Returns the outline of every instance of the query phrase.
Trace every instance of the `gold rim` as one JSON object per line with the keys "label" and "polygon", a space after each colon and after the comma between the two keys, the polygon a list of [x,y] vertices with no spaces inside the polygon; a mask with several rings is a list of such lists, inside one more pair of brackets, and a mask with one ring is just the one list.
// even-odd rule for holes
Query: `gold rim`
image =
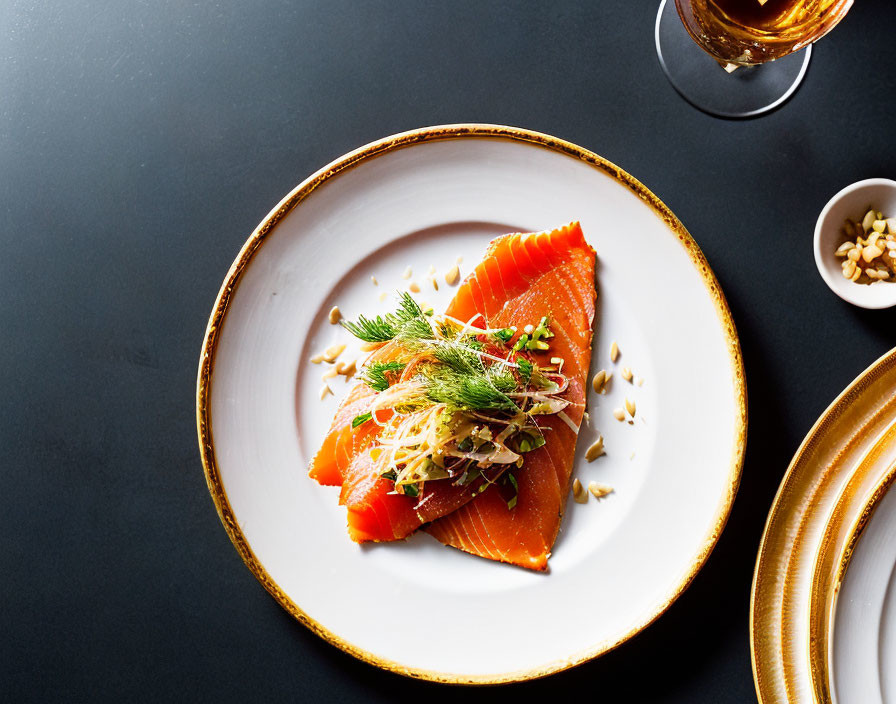
{"label": "gold rim", "polygon": [[[769,654],[768,638],[763,639],[763,634],[774,633],[775,623],[759,622],[760,600],[764,611],[777,602],[786,599],[792,581],[789,569],[784,575],[783,590],[780,574],[776,574],[775,563],[780,562],[784,552],[791,556],[799,552],[804,537],[805,523],[801,520],[796,533],[783,542],[787,549],[772,550],[772,544],[779,531],[785,529],[784,518],[794,496],[803,498],[820,492],[831,481],[840,456],[851,447],[893,407],[896,397],[880,405],[844,443],[833,463],[827,465],[820,470],[804,469],[808,459],[820,445],[825,435],[860,399],[870,386],[896,363],[896,348],[874,362],[857,377],[824,411],[807,434],[794,456],[778,489],[766,522],[758,553],[753,579],[750,605],[751,656],[755,689],[760,702],[778,701],[778,697],[762,664],[763,660],[774,661],[784,658],[784,652]],[[783,671],[783,682],[790,700],[795,690],[787,671]],[[787,624],[782,622],[777,633],[780,641]]]}
{"label": "gold rim", "polygon": [[[863,531],[881,500],[896,480],[896,462],[892,462],[865,500],[858,517],[854,519],[839,554],[835,555],[831,532],[826,532],[816,558],[816,567],[813,579],[810,607],[810,661],[813,689],[817,701],[827,703],[832,701],[830,663],[830,635],[840,589],[850,561]],[[896,421],[873,449],[877,457],[891,447],[896,433]],[[839,511],[840,523],[848,518],[842,514],[849,497],[847,488],[834,512]],[[831,573],[824,569],[834,559],[837,563],[831,580],[823,579],[823,575]]]}
{"label": "gold rim", "polygon": [[[274,208],[247,240],[227,274],[215,303],[206,332],[200,358],[197,385],[197,425],[201,455],[208,486],[220,518],[232,542],[249,569],[284,609],[313,632],[342,650],[369,664],[410,677],[451,684],[495,684],[534,679],[574,667],[611,650],[641,631],[662,615],[688,586],[705,562],[724,528],[739,483],[744,456],[747,426],[746,386],[740,346],[732,316],[717,280],[698,245],[668,207],[640,182],[614,164],[583,148],[551,136],[514,127],[482,124],[461,124],[430,127],[402,133],[371,143],[341,157],[306,179]],[[622,637],[601,643],[565,659],[538,668],[485,676],[437,672],[407,667],[365,651],[344,640],[311,618],[282,591],[253,553],[237,523],[221,480],[215,458],[209,400],[216,347],[224,318],[242,274],[257,251],[279,222],[321,185],[334,176],[383,154],[425,142],[455,139],[478,139],[482,138],[516,141],[559,152],[590,164],[623,184],[649,205],[677,237],[687,252],[711,296],[723,327],[733,372],[735,394],[738,411],[728,485],[716,513],[713,527],[704,540],[696,557],[669,595]]]}

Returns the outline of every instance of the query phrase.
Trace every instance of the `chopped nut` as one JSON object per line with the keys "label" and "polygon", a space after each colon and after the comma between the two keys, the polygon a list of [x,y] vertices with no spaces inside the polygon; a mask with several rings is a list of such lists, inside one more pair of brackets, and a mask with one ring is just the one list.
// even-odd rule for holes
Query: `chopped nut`
{"label": "chopped nut", "polygon": [[459,278],[459,269],[457,265],[453,265],[448,271],[445,275],[445,280],[447,284],[453,286],[458,282]]}
{"label": "chopped nut", "polygon": [[862,258],[865,262],[869,263],[875,258],[879,256],[883,253],[882,250],[875,245],[872,244],[864,248],[862,252]]}
{"label": "chopped nut", "polygon": [[594,375],[592,382],[593,391],[599,394],[604,392],[608,379],[609,378],[605,370],[601,369]]}
{"label": "chopped nut", "polygon": [[331,324],[337,324],[342,317],[341,312],[338,306],[334,306],[330,311],[328,315],[328,319]]}
{"label": "chopped nut", "polygon": [[644,383],[644,379],[642,377],[638,377],[636,380],[636,382],[637,386],[641,387]]}
{"label": "chopped nut", "polygon": [[857,233],[855,246],[849,241],[841,243],[835,252],[835,256],[844,258],[841,265],[843,276],[850,281],[862,284],[870,284],[879,281],[893,281],[896,274],[896,238],[892,233],[887,234],[892,225],[896,228],[896,218],[884,218],[881,212],[871,209],[866,212],[861,222],[847,221],[843,229],[848,238]]}
{"label": "chopped nut", "polygon": [[621,422],[625,420],[625,414],[624,410],[620,408],[616,408],[613,412],[614,417]]}
{"label": "chopped nut", "polygon": [[333,392],[327,384],[325,384],[320,391],[319,396],[320,400],[324,400],[328,395],[333,395]]}
{"label": "chopped nut", "polygon": [[439,287],[437,279],[431,277],[430,281],[434,289],[437,291],[439,290]]}
{"label": "chopped nut", "polygon": [[331,378],[333,378],[339,375],[339,373],[336,368],[330,366],[322,376],[322,381],[326,381]]}
{"label": "chopped nut", "polygon": [[365,352],[372,351],[378,349],[381,345],[381,343],[369,342],[363,342],[360,347],[361,351]]}
{"label": "chopped nut", "polygon": [[877,219],[876,214],[874,210],[869,210],[865,215],[861,223],[863,231],[867,233],[870,230],[875,219]]}
{"label": "chopped nut", "polygon": [[846,241],[839,246],[835,253],[835,255],[839,257],[843,257],[847,256],[848,252],[854,248],[855,248],[855,244],[851,241]]}
{"label": "chopped nut", "polygon": [[337,374],[344,376],[348,378],[354,376],[357,371],[357,360],[354,360],[349,363],[340,362],[336,364],[335,370]]}
{"label": "chopped nut", "polygon": [[335,362],[336,358],[345,350],[346,346],[345,344],[338,344],[327,348],[324,353],[323,360],[331,364]]}
{"label": "chopped nut", "polygon": [[402,275],[402,278],[406,280],[410,279],[412,275],[412,269],[409,265],[405,270]]}
{"label": "chopped nut", "polygon": [[636,412],[636,406],[635,402],[629,399],[625,399],[625,408],[627,412],[628,412],[630,416],[634,417]]}
{"label": "chopped nut", "polygon": [[596,499],[600,499],[613,492],[615,490],[610,486],[593,481],[590,481],[588,488],[591,493]]}
{"label": "chopped nut", "polygon": [[591,462],[595,460],[598,457],[604,454],[604,442],[602,436],[598,436],[597,440],[586,450],[585,457],[586,461]]}
{"label": "chopped nut", "polygon": [[411,282],[410,286],[409,284],[409,289],[411,292],[418,293],[421,291],[420,286],[415,282]]}
{"label": "chopped nut", "polygon": [[627,367],[622,367],[620,374],[625,381],[632,382],[633,376],[631,369]]}
{"label": "chopped nut", "polygon": [[373,284],[374,285],[378,285],[378,281],[376,277],[375,276],[371,276],[371,280]]}
{"label": "chopped nut", "polygon": [[585,490],[578,478],[575,478],[573,484],[573,493],[574,499],[577,503],[581,503],[583,504],[588,502],[588,494]]}
{"label": "chopped nut", "polygon": [[615,363],[618,358],[620,353],[618,345],[615,341],[613,341],[610,348],[610,357],[611,361]]}
{"label": "chopped nut", "polygon": [[321,353],[315,355],[310,358],[311,363],[317,364],[321,364],[324,360],[324,355]]}

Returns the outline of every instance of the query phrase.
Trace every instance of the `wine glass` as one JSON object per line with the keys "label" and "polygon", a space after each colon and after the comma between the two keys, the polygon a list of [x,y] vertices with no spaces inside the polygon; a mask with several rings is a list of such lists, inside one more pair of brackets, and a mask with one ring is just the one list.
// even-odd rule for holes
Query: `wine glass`
{"label": "wine glass", "polygon": [[655,36],[659,61],[667,77],[678,92],[697,108],[716,116],[734,118],[753,117],[767,112],[782,104],[794,93],[805,75],[811,55],[811,45],[834,27],[851,8],[853,0],[673,0],[662,0],[657,17]]}

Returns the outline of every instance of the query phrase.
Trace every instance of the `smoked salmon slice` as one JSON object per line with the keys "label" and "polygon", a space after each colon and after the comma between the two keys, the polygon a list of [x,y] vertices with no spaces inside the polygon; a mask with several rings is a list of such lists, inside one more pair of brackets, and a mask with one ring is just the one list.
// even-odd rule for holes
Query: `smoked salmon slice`
{"label": "smoked salmon slice", "polygon": [[568,379],[566,419],[552,418],[545,445],[527,455],[524,468],[518,474],[518,502],[511,511],[494,485],[474,500],[429,525],[425,530],[443,543],[480,556],[537,570],[544,570],[558,532],[568,492],[578,430],[583,417],[595,305],[595,252],[586,242],[578,222],[547,233],[506,235],[493,241],[482,263],[466,278],[446,313],[463,320],[481,312],[488,327],[506,327],[549,316],[554,334],[551,354],[565,359],[563,370]]}
{"label": "smoked salmon slice", "polygon": [[[346,506],[349,536],[356,542],[391,541],[406,538],[423,524],[450,513],[471,499],[483,482],[479,480],[462,487],[443,482],[430,482],[416,501],[394,493],[392,483],[379,475],[371,458],[372,446],[380,431],[380,426],[368,422],[354,427],[352,421],[367,409],[375,391],[364,382],[358,382],[340,405],[326,437],[311,463],[309,476],[325,486],[342,486],[339,503]],[[388,343],[371,354],[366,363],[391,361],[402,357],[396,344]],[[379,421],[387,421],[392,413],[381,410],[376,413]]]}
{"label": "smoked salmon slice", "polygon": [[[347,509],[349,536],[356,542],[397,540],[407,537],[422,525],[441,542],[487,558],[543,570],[557,534],[568,490],[576,439],[584,408],[586,376],[590,362],[592,321],[594,314],[594,251],[586,243],[578,222],[549,232],[505,235],[491,242],[484,259],[459,287],[445,314],[455,322],[464,321],[460,335],[469,342],[470,331],[484,333],[468,344],[476,345],[477,354],[516,369],[509,381],[518,383],[525,364],[530,368],[522,388],[528,391],[532,367],[551,376],[546,358],[562,357],[563,380],[561,411],[535,410],[522,399],[526,414],[557,413],[528,416],[536,426],[519,426],[522,410],[505,416],[504,425],[516,423],[516,432],[535,429],[541,443],[532,444],[536,449],[514,445],[519,455],[502,446],[501,434],[476,447],[507,455],[499,462],[519,461],[498,469],[486,462],[465,481],[425,479],[411,495],[399,492],[397,478],[383,473],[380,459],[383,424],[396,420],[388,408],[367,412],[378,392],[366,383],[358,383],[341,404],[323,444],[311,463],[309,475],[322,484],[341,486],[340,501]],[[408,350],[392,340],[373,352],[365,364],[400,361],[409,380],[432,359],[409,358]],[[551,348],[514,345],[538,321],[550,321],[550,330],[543,329]],[[513,483],[517,495],[509,502],[506,490],[505,471]],[[538,392],[540,402],[548,399],[555,390]],[[532,393],[510,394],[516,401]],[[490,334],[506,334],[498,343]],[[452,460],[463,455],[456,446]]]}

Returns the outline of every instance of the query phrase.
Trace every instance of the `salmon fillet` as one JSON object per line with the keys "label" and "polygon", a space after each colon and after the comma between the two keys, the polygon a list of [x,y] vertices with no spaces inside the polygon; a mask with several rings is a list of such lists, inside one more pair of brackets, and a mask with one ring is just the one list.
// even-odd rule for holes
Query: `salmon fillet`
{"label": "salmon fillet", "polygon": [[[429,532],[446,544],[486,557],[543,570],[558,528],[568,487],[576,436],[567,423],[553,416],[546,445],[527,455],[524,470],[520,471],[517,508],[509,509],[497,486],[492,486],[470,503],[485,479],[460,487],[448,481],[427,481],[419,498],[394,493],[392,481],[380,477],[370,453],[381,427],[371,421],[352,428],[352,419],[366,411],[375,392],[363,381],[354,386],[340,406],[325,440],[312,462],[308,474],[322,484],[341,486],[340,503],[346,506],[349,535],[356,542],[398,540],[406,537],[430,521]],[[476,323],[488,327],[521,327],[548,315],[554,334],[550,355],[564,357],[569,386],[565,395],[570,404],[565,410],[571,425],[579,426],[584,408],[585,380],[590,362],[591,326],[594,312],[594,256],[577,223],[551,232],[507,235],[493,240],[482,263],[460,286],[446,313],[464,321],[480,314],[485,318]],[[398,348],[390,342],[373,353],[368,361],[389,361],[397,358]],[[379,411],[378,419],[388,421],[387,411]],[[541,513],[552,510],[555,521]]]}
{"label": "salmon fillet", "polygon": [[578,222],[551,232],[507,235],[492,241],[485,258],[462,284],[446,313],[461,320],[481,312],[488,327],[521,326],[548,315],[554,335],[549,355],[565,359],[563,370],[570,382],[565,397],[570,403],[565,410],[569,423],[552,416],[545,445],[527,455],[523,469],[517,473],[518,500],[515,508],[509,509],[497,486],[492,486],[474,500],[429,525],[425,530],[443,543],[480,556],[537,570],[544,570],[558,531],[569,489],[577,432],[583,417],[595,305],[595,252],[586,242]]}
{"label": "salmon fillet", "polygon": [[[371,449],[381,430],[377,423],[367,422],[352,428],[353,419],[368,410],[371,398],[377,393],[364,382],[358,382],[340,405],[326,437],[310,465],[309,476],[323,485],[341,486],[340,503],[346,507],[349,536],[356,542],[391,541],[406,538],[423,524],[450,513],[469,501],[484,481],[480,479],[465,486],[457,486],[450,482],[427,482],[421,495],[415,498],[394,494],[392,482],[380,476],[371,457]],[[387,343],[371,354],[367,361],[387,362],[400,358],[400,349],[394,343]],[[390,420],[391,411],[379,410],[376,417],[382,422]]]}

